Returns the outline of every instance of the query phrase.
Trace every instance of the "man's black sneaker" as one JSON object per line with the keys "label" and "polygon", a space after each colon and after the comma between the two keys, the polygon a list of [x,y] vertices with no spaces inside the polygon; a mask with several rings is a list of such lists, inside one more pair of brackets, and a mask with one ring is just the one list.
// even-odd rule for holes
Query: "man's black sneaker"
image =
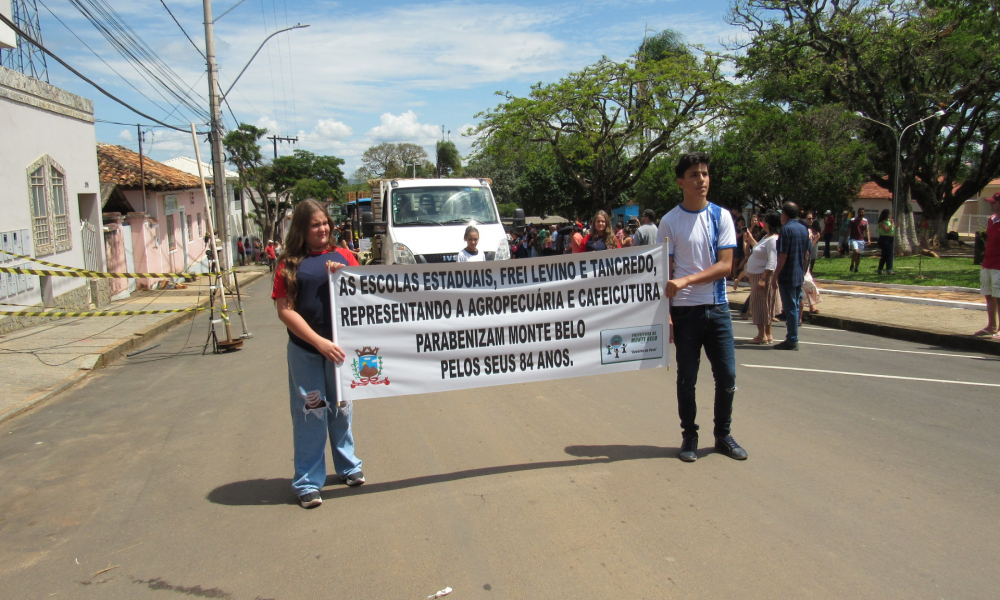
{"label": "man's black sneaker", "polygon": [[359,486],[365,483],[365,479],[363,474],[360,470],[356,472],[348,475],[343,479],[345,483],[349,486]]}
{"label": "man's black sneaker", "polygon": [[299,502],[303,508],[313,508],[322,504],[322,499],[319,492],[312,492],[299,496]]}
{"label": "man's black sneaker", "polygon": [[731,435],[728,435],[722,438],[716,437],[716,448],[719,452],[737,460],[746,460],[748,456],[747,452],[739,445]]}
{"label": "man's black sneaker", "polygon": [[789,342],[785,340],[773,346],[773,349],[782,350],[787,350],[798,351],[799,349],[798,344]]}
{"label": "man's black sneaker", "polygon": [[684,435],[678,458],[685,462],[693,462],[697,459],[698,439],[698,435]]}

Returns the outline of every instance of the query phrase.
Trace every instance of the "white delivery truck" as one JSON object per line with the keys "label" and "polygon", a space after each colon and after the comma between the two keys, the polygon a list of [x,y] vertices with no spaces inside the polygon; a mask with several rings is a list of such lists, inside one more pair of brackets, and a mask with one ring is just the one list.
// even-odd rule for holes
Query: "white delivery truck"
{"label": "white delivery truck", "polygon": [[[457,254],[465,247],[464,234],[468,225],[476,226],[480,236],[478,250],[485,253],[485,260],[505,260],[510,258],[509,244],[490,186],[490,180],[484,179],[392,179],[372,180],[368,182],[372,192],[371,213],[363,213],[362,230],[366,237],[372,237],[372,264],[416,264],[457,262]],[[523,226],[523,211],[518,209],[514,224]]]}

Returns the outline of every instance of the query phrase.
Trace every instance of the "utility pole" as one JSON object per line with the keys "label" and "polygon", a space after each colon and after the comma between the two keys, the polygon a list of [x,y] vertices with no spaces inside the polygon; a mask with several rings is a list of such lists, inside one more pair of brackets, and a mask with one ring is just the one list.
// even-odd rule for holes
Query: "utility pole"
{"label": "utility pole", "polygon": [[[213,195],[216,224],[223,242],[219,268],[225,273],[231,266],[231,241],[228,230],[228,205],[226,197],[226,185],[221,132],[222,120],[220,102],[220,92],[214,47],[214,39],[211,0],[203,0],[206,44],[206,55],[208,74],[211,127],[210,137],[212,157]],[[229,280],[227,275],[223,281]]]}
{"label": "utility pole", "polygon": [[147,198],[144,169],[143,148],[143,133],[141,129],[141,125],[137,123],[137,130],[139,146],[140,177],[142,185],[143,209],[144,214],[147,210]]}
{"label": "utility pole", "polygon": [[293,144],[299,141],[297,137],[293,138],[289,137],[274,136],[270,136],[265,139],[271,140],[273,142],[274,150],[274,156],[275,160],[278,157],[277,148],[279,141],[286,141]]}

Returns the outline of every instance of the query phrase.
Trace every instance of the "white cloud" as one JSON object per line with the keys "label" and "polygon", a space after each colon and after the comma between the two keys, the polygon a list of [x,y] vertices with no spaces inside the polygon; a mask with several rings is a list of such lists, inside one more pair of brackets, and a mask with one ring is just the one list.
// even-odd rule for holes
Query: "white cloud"
{"label": "white cloud", "polygon": [[134,138],[131,129],[124,129],[117,135],[118,139],[124,142],[132,142]]}
{"label": "white cloud", "polygon": [[440,136],[440,130],[438,126],[418,123],[417,114],[410,110],[397,116],[390,113],[383,113],[380,118],[381,124],[371,129],[368,135],[374,140],[398,143],[403,142],[417,143],[423,145],[433,144]]}
{"label": "white cloud", "polygon": [[337,138],[348,137],[352,135],[353,131],[351,127],[344,123],[335,119],[332,118],[328,119],[320,119],[317,123],[315,130],[315,134],[330,138]]}
{"label": "white cloud", "polygon": [[264,116],[257,120],[256,127],[266,129],[269,133],[274,134],[280,131],[278,123],[276,120],[266,116]]}

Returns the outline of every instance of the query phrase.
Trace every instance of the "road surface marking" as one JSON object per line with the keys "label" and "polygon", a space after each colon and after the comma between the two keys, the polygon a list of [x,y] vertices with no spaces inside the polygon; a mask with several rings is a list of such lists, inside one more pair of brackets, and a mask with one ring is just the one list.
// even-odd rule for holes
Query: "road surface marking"
{"label": "road surface marking", "polygon": [[[811,342],[807,342],[799,340],[798,344],[825,346],[855,349],[871,350],[876,351],[914,354],[923,355],[940,356],[980,360],[991,360],[988,357],[963,355],[950,353],[944,353],[921,351],[903,350],[849,345]],[[754,339],[747,337],[734,337],[735,340],[749,340]]]}
{"label": "road surface marking", "polygon": [[834,371],[819,369],[800,368],[765,365],[761,365],[741,364],[740,366],[751,368],[771,369],[821,373],[835,375],[843,375],[901,380],[917,381],[939,383],[992,387],[1000,387],[1000,384],[936,379],[874,374]]}

